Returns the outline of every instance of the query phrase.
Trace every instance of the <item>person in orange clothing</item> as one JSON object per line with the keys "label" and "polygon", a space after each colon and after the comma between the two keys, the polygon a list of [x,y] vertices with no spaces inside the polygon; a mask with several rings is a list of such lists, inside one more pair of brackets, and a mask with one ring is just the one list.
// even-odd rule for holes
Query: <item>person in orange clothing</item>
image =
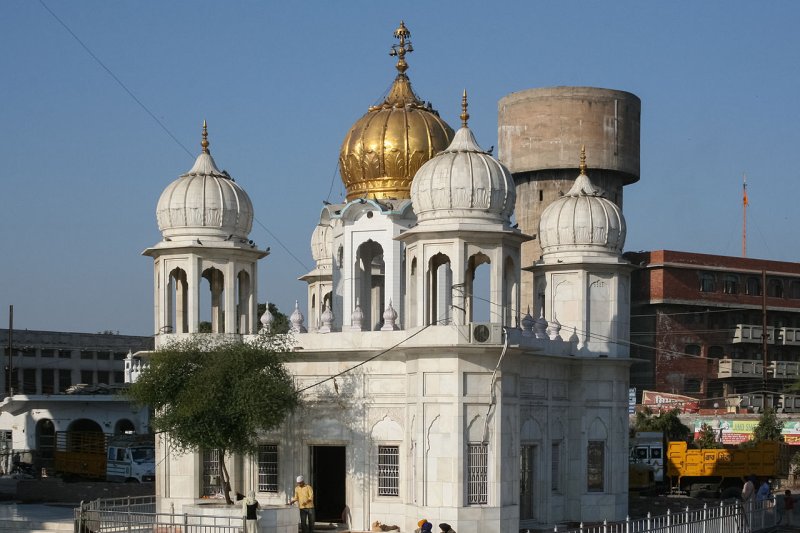
{"label": "person in orange clothing", "polygon": [[313,533],[315,520],[314,511],[314,496],[312,487],[304,482],[304,477],[301,475],[296,478],[297,484],[294,493],[294,497],[290,500],[290,504],[296,502],[300,511],[301,529],[302,533]]}

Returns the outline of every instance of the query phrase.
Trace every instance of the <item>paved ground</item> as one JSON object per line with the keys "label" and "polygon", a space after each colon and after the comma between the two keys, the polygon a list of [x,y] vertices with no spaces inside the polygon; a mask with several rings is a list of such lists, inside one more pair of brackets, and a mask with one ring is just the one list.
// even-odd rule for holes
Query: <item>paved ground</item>
{"label": "paved ground", "polygon": [[58,522],[68,524],[73,524],[73,506],[68,506],[57,504],[52,505],[42,504],[21,504],[13,502],[0,502],[0,521],[4,522],[9,521],[42,522]]}

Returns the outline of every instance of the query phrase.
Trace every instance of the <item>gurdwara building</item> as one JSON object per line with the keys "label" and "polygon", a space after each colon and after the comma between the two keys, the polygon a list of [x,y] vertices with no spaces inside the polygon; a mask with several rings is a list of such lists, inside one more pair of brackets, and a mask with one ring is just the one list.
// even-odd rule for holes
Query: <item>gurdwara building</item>
{"label": "gurdwara building", "polygon": [[[541,524],[623,518],[628,510],[629,265],[621,256],[627,230],[621,209],[592,179],[591,154],[574,150],[570,185],[541,212],[537,236],[542,258],[523,264],[520,247],[534,238],[515,225],[516,185],[510,170],[479,145],[468,124],[466,91],[457,132],[411,89],[406,58],[411,49],[408,31],[402,23],[395,33],[396,78],[383,103],[372,107],[345,134],[338,163],[347,194],[343,202],[324,206],[310,240],[315,268],[300,279],[308,283],[307,306],[297,306],[290,317],[295,344],[288,363],[305,402],[278,431],[265,432],[258,456],[225,458],[235,492],[255,491],[260,503],[284,507],[299,474],[315,489],[317,522],[347,520],[353,530],[368,530],[375,520],[412,532],[420,518],[447,523],[461,533],[512,531]],[[201,151],[193,167],[166,187],[157,205],[157,220],[163,239],[143,253],[153,258],[156,346],[199,332],[200,287],[211,289],[212,334],[256,335],[259,326],[270,327],[271,315],[257,316],[257,262],[268,254],[249,240],[254,208],[247,194],[212,158],[205,129]],[[157,495],[162,509],[181,509],[216,491],[220,457],[212,450],[180,456],[165,436],[158,441]],[[521,302],[520,279],[533,271],[538,297]]]}

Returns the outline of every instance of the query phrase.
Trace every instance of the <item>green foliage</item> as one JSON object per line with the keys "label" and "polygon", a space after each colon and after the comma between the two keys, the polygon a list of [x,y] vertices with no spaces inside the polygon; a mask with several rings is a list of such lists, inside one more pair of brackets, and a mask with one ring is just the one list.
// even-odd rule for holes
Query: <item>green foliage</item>
{"label": "green foliage", "polygon": [[784,423],[778,420],[775,409],[770,408],[766,408],[759,417],[759,421],[753,432],[753,443],[764,441],[778,441],[782,440],[781,434]]}
{"label": "green foliage", "polygon": [[672,441],[685,441],[691,433],[690,428],[683,424],[678,417],[679,409],[675,409],[661,413],[655,417],[649,408],[646,408],[644,412],[637,412],[633,429],[638,432],[649,431],[663,432],[667,440]]}
{"label": "green foliage", "polygon": [[251,454],[257,450],[259,432],[277,427],[298,403],[298,398],[292,377],[282,364],[289,347],[281,336],[262,335],[253,343],[244,343],[238,340],[201,336],[173,343],[152,354],[149,367],[129,389],[130,396],[138,403],[151,406],[154,410],[153,425],[157,431],[168,432],[174,443],[184,451],[216,448],[225,453]]}
{"label": "green foliage", "polygon": [[[272,334],[283,334],[288,333],[291,325],[288,317],[278,309],[276,305],[270,302],[269,307],[270,312],[273,316],[274,320],[272,327]],[[259,303],[257,307],[257,316],[259,320],[266,310],[267,304]]]}
{"label": "green foliage", "polygon": [[708,425],[703,423],[700,429],[698,438],[696,438],[694,443],[698,448],[705,449],[722,448],[723,446],[718,440],[718,432]]}

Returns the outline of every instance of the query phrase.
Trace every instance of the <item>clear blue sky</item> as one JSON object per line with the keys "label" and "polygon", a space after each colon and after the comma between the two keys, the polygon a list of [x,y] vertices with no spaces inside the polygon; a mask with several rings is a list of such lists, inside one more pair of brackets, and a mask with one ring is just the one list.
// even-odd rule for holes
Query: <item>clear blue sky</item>
{"label": "clear blue sky", "polygon": [[[258,219],[305,265],[301,265],[256,222],[250,238],[273,252],[260,266],[260,301],[271,300],[288,313],[297,298],[305,309],[305,286],[295,279],[312,268],[309,240],[324,199],[341,200],[344,190],[335,168],[340,145],[350,126],[386,91],[396,73],[388,51],[401,18],[411,31],[415,52],[408,57],[413,88],[452,125],[457,125],[462,88],[470,91],[470,125],[483,147],[497,144],[497,101],[506,94],[527,88],[562,85],[596,86],[631,91],[642,99],[641,181],[626,188],[624,210],[629,228],[626,250],[671,249],[740,256],[742,173],[749,179],[748,256],[797,262],[798,157],[800,2],[644,2],[556,1],[484,2],[278,2],[5,0],[0,5],[2,26],[0,144],[3,177],[0,198],[0,328],[8,324],[8,304],[14,304],[16,328],[95,332],[105,330],[146,335],[153,333],[152,260],[139,254],[160,239],[155,219],[155,205],[163,188],[190,167],[199,149],[201,122],[207,119],[213,156],[251,195]],[[44,7],[43,1],[180,142],[174,141]]]}

